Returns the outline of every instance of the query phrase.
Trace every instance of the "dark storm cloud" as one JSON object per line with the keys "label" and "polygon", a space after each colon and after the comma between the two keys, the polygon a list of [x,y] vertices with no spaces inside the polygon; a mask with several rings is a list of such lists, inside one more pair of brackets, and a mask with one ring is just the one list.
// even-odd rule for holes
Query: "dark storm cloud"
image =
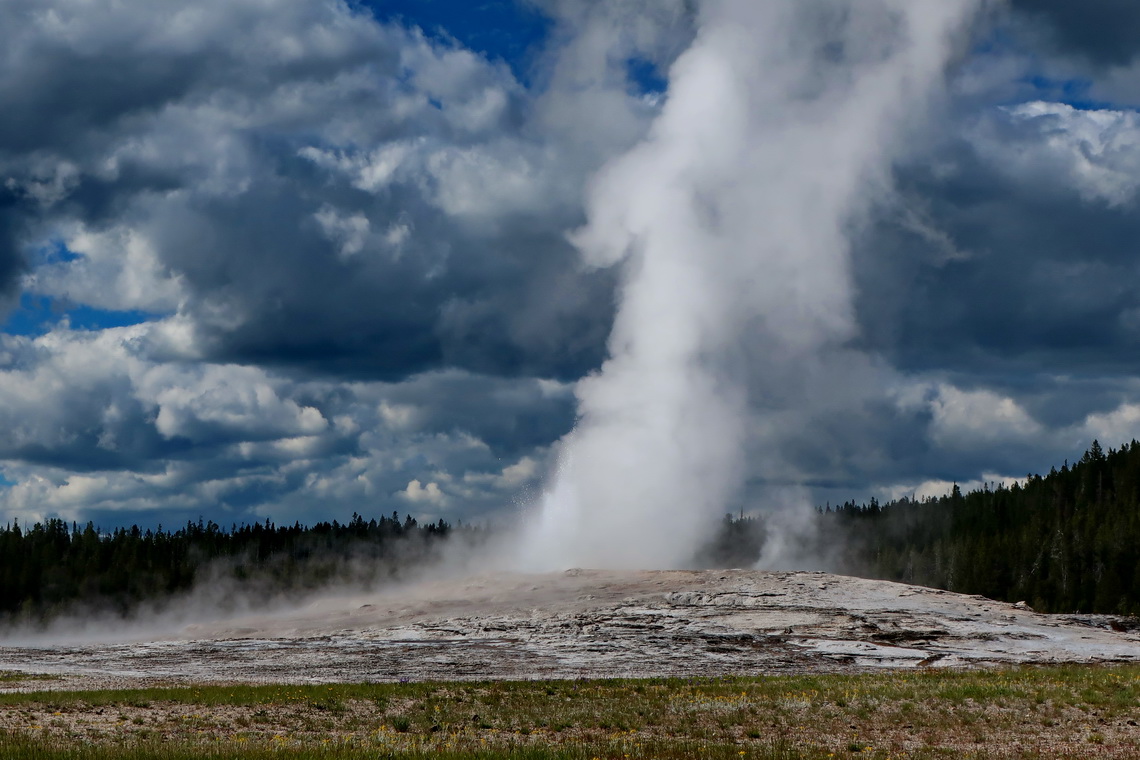
{"label": "dark storm cloud", "polygon": [[[413,235],[432,235],[395,256],[378,256],[366,250],[353,257],[340,257],[316,220],[325,200],[307,200],[304,186],[249,190],[240,197],[206,202],[200,208],[172,209],[154,234],[167,265],[182,275],[187,286],[202,297],[190,303],[203,349],[215,360],[302,367],[316,372],[394,380],[449,365],[492,374],[578,377],[601,361],[610,312],[612,280],[609,274],[580,272],[576,253],[559,233],[518,229],[488,239],[449,231],[449,221],[437,211],[422,208],[415,216]],[[413,202],[377,211],[364,203],[341,205],[339,212],[361,219],[398,218],[397,209],[407,210]]]}
{"label": "dark storm cloud", "polygon": [[[69,6],[17,3],[4,9],[10,43],[0,98],[9,114],[0,128],[0,165],[15,186],[44,185],[42,233],[75,221],[97,231],[117,225],[145,238],[155,253],[154,269],[180,284],[182,312],[194,321],[198,355],[209,358],[391,380],[450,365],[493,374],[576,377],[600,363],[612,308],[612,277],[582,271],[563,233],[581,220],[578,189],[598,156],[553,152],[527,120],[541,117],[505,66],[335,6],[278,1],[271,14],[259,3],[206,3],[172,18],[156,7],[106,6],[105,17]],[[557,103],[557,87],[550,86],[544,102]]]}
{"label": "dark storm cloud", "polygon": [[931,201],[931,215],[967,254],[958,259],[932,261],[920,255],[928,242],[914,232],[887,223],[865,242],[868,254],[857,274],[861,281],[860,308],[869,345],[888,354],[901,370],[936,370],[996,374],[1048,371],[1074,373],[1136,373],[1138,359],[1127,349],[1137,338],[1129,316],[1140,304],[1140,297],[1129,284],[1135,277],[1135,253],[1140,221],[1133,212],[1102,207],[1081,207],[1078,199],[1051,197],[1047,189],[1014,184],[975,164],[972,176],[928,187],[931,177],[911,176],[909,190]]}
{"label": "dark storm cloud", "polygon": [[779,379],[779,352],[761,351],[767,362],[747,369],[750,376],[764,378],[749,459],[752,477],[744,501],[749,506],[832,501],[946,491],[954,480],[964,485],[1040,472],[1078,458],[1095,437],[1107,448],[1136,437],[1140,422],[1135,378],[1140,371],[1136,351],[1140,311],[1137,258],[1140,223],[1136,114],[1125,109],[1082,110],[1054,102],[980,108],[970,92],[966,111],[950,110],[922,136],[924,148],[896,168],[893,192],[855,233],[852,262],[858,329],[847,346],[827,348],[814,358],[813,377]]}
{"label": "dark storm cloud", "polygon": [[506,381],[467,373],[451,371],[423,376],[414,381],[393,386],[384,395],[391,403],[412,405],[415,409],[414,424],[419,430],[444,433],[453,432],[468,433],[487,444],[496,455],[513,458],[524,454],[532,448],[544,446],[566,434],[573,425],[575,413],[574,399],[569,387],[554,384],[523,381]]}
{"label": "dark storm cloud", "polygon": [[0,287],[21,281],[28,294],[60,304],[151,314],[152,322],[118,330],[73,331],[65,320],[38,338],[10,338],[0,353],[0,452],[11,487],[0,493],[6,510],[26,515],[274,513],[310,521],[324,509],[369,505],[423,514],[472,516],[502,506],[543,471],[547,447],[574,423],[570,382],[600,364],[613,311],[615,273],[585,269],[565,234],[583,222],[582,187],[597,166],[644,134],[657,108],[629,79],[629,59],[646,58],[663,67],[683,48],[683,3],[612,5],[599,15],[550,6],[557,42],[548,58],[536,48],[529,72],[541,85],[528,92],[504,63],[473,53],[450,38],[376,20],[355,5],[274,0],[205,0],[175,9],[142,2],[18,2],[0,8],[0,106]]}
{"label": "dark storm cloud", "polygon": [[[0,11],[0,289],[11,304],[21,281],[28,293],[101,309],[138,310],[162,317],[144,326],[88,334],[59,327],[36,339],[12,338],[0,348],[0,453],[12,489],[0,491],[0,508],[25,514],[113,515],[261,515],[311,521],[362,507],[466,517],[502,507],[548,467],[548,448],[574,424],[573,382],[601,365],[614,312],[617,272],[585,269],[566,235],[586,221],[581,199],[596,169],[643,137],[661,105],[629,73],[660,77],[693,39],[693,2],[531,2],[553,19],[547,53],[535,51],[526,88],[503,63],[337,4],[278,0],[201,0],[176,11],[156,3],[13,0]],[[990,58],[973,69],[984,85],[964,97],[970,111],[929,126],[931,148],[898,168],[896,202],[883,206],[855,248],[859,345],[826,348],[804,381],[776,351],[756,350],[756,430],[750,450],[758,506],[779,486],[857,499],[885,486],[1046,469],[1099,430],[1128,430],[1129,416],[1107,419],[1134,401],[1140,319],[1135,242],[1140,236],[1133,178],[1140,174],[1128,119],[1055,112],[1019,117],[984,101],[1015,101],[1031,87]],[[1014,1],[1014,7],[1060,50],[1105,65],[1128,62],[1140,38],[1131,4]],[[47,262],[36,251],[64,245],[70,253]]]}
{"label": "dark storm cloud", "polygon": [[1140,4],[1127,0],[1012,0],[1012,7],[1021,15],[1040,25],[1045,31],[1047,38],[1059,51],[1078,55],[1098,64],[1125,65],[1134,59],[1140,50]]}
{"label": "dark storm cloud", "polygon": [[[866,342],[903,370],[988,375],[1000,383],[1003,377],[1030,377],[1042,373],[1094,376],[1133,375],[1140,371],[1140,361],[1130,349],[1137,339],[1140,296],[1135,287],[1140,222],[1130,168],[1137,157],[1130,144],[1135,128],[1127,114],[1091,114],[1070,109],[1028,119],[999,112],[997,130],[976,130],[972,140],[955,139],[922,164],[902,167],[898,174],[898,205],[888,208],[858,244],[856,255],[860,318]],[[1086,126],[1112,122],[1107,145],[1082,132]]]}
{"label": "dark storm cloud", "polygon": [[278,2],[268,4],[203,2],[177,9],[99,1],[88,4],[13,0],[0,9],[0,28],[5,30],[5,64],[0,80],[0,96],[7,113],[0,127],[0,145],[5,151],[84,150],[101,141],[115,139],[116,132],[167,107],[189,99],[210,99],[225,91],[268,92],[286,81],[325,80],[352,64],[368,63],[390,71],[396,64],[395,50],[378,46],[375,30],[347,23],[350,18],[337,7]]}
{"label": "dark storm cloud", "polygon": [[27,268],[20,250],[26,216],[31,211],[29,202],[13,189],[0,185],[0,300],[0,305],[13,297],[18,275]]}
{"label": "dark storm cloud", "polygon": [[[808,419],[803,428],[801,460],[819,484],[827,473],[847,473],[848,495],[875,493],[875,483],[978,482],[984,473],[1018,476],[1075,458],[1097,437],[1108,447],[1134,437],[1138,337],[1137,244],[1140,228],[1136,191],[1136,116],[1127,111],[1083,111],[1059,104],[1033,103],[960,116],[944,126],[942,144],[896,170],[896,193],[855,240],[854,260],[860,349],[884,359],[891,370],[879,381],[894,399],[893,408],[875,402],[874,380],[844,377],[844,382],[865,387],[868,401],[851,400],[837,415]],[[825,488],[818,492],[843,499],[843,489]]]}

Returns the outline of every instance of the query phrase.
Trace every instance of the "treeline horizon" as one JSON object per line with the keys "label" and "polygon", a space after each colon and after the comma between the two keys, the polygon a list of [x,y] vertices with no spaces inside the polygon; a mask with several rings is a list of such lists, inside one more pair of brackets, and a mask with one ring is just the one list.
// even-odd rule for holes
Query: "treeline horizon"
{"label": "treeline horizon", "polygon": [[397,579],[435,559],[444,542],[458,530],[475,539],[484,531],[473,526],[454,528],[443,520],[421,524],[415,518],[396,513],[367,520],[356,512],[348,522],[322,521],[311,525],[276,525],[271,520],[222,528],[218,523],[200,518],[176,530],[142,529],[138,524],[103,532],[90,521],[84,526],[53,517],[26,528],[13,521],[0,530],[0,623],[41,623],[81,605],[126,616],[145,603],[159,603],[193,590],[200,581],[209,580],[217,586],[216,607],[226,610],[228,591],[257,589],[267,596],[311,591],[336,582],[367,586]]}
{"label": "treeline horizon", "polygon": [[[1105,453],[1096,440],[1079,461],[1009,486],[987,484],[964,495],[956,484],[946,496],[819,506],[806,526],[784,531],[763,515],[725,516],[711,540],[697,551],[691,565],[705,568],[748,567],[758,563],[771,532],[780,530],[786,553],[815,560],[817,569],[932,587],[1013,602],[1024,601],[1041,612],[1140,614],[1140,444],[1136,440]],[[0,529],[0,624],[38,624],[83,606],[129,615],[142,605],[174,600],[204,582],[211,582],[218,609],[225,611],[226,589],[243,588],[286,598],[334,584],[372,586],[409,576],[438,559],[458,534],[471,546],[486,540],[492,531],[478,526],[452,526],[443,520],[421,524],[415,518],[394,513],[370,520],[355,512],[348,522],[276,525],[271,521],[223,527],[201,518],[173,531],[122,526],[109,532],[52,517],[27,528],[14,521]]]}
{"label": "treeline horizon", "polygon": [[[1077,462],[1052,468],[1048,476],[1028,475],[1023,483],[987,484],[964,495],[956,484],[943,497],[905,497],[880,504],[877,500],[818,506],[809,526],[781,534],[786,554],[813,559],[827,571],[980,595],[1000,601],[1024,602],[1039,612],[1140,615],[1140,443],[1134,440],[1106,453],[1096,440]],[[735,517],[726,514],[717,536],[702,556],[705,564],[755,565],[771,530],[777,530],[763,515]]]}
{"label": "treeline horizon", "polygon": [[1048,476],[1029,475],[1023,483],[987,485],[963,495],[957,485],[946,496],[917,500],[907,497],[886,503],[846,504],[819,516],[825,525],[848,539],[850,565],[861,574],[1014,602],[1024,601],[1039,612],[1140,615],[1140,443],[1134,440],[1106,453],[1096,439],[1077,462],[1052,468]]}

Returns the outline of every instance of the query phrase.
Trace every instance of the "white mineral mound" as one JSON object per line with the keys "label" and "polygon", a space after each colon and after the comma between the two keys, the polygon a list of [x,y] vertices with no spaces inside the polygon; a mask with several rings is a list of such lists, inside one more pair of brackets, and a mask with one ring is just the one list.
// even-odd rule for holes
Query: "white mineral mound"
{"label": "white mineral mound", "polygon": [[1040,615],[1025,606],[908,585],[818,573],[744,571],[572,571],[538,575],[499,574],[460,581],[436,581],[368,595],[329,597],[299,610],[188,627],[175,636],[145,642],[39,647],[0,648],[0,669],[64,673],[87,685],[137,680],[244,681],[332,681],[671,676],[851,671],[877,668],[968,667],[1031,663],[1140,661],[1140,633],[1128,621],[1105,616]]}

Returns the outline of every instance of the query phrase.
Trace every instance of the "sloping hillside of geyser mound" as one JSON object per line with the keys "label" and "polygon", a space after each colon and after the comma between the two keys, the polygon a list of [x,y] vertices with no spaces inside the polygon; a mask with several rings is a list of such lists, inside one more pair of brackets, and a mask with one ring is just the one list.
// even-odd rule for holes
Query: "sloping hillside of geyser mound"
{"label": "sloping hillside of geyser mound", "polygon": [[440,581],[364,596],[329,598],[291,612],[187,627],[175,635],[128,643],[0,648],[0,668],[66,674],[59,686],[122,684],[136,680],[347,681],[414,679],[506,679],[832,672],[879,668],[968,667],[1011,664],[1140,660],[1140,632],[1126,621],[1106,616],[1037,614],[1028,607],[902,584],[809,572],[572,570],[542,575],[501,574],[458,581]]}

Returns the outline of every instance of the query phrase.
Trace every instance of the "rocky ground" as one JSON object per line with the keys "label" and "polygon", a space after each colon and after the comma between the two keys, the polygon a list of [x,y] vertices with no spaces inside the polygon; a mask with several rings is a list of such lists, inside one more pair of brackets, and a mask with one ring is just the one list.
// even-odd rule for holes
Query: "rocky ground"
{"label": "rocky ground", "polygon": [[0,642],[0,670],[58,674],[63,678],[36,682],[36,688],[131,686],[159,682],[343,682],[416,680],[576,678],[859,671],[879,668],[966,667],[1029,663],[1140,661],[1140,633],[1132,621],[1105,616],[1044,615],[1018,605],[913,586],[818,573],[744,571],[572,571],[540,575],[500,574],[458,581],[437,581],[367,595],[329,596],[300,609],[189,626],[177,631],[141,636],[125,629],[113,641],[62,644],[34,637]]}

